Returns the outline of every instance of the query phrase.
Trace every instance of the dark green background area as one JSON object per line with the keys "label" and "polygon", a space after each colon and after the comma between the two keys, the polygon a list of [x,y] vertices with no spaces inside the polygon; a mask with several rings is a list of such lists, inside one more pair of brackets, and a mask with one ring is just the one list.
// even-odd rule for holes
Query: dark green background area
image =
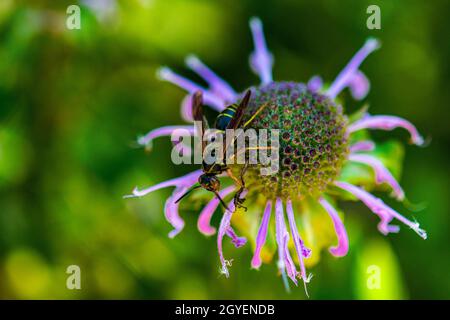
{"label": "dark green background area", "polygon": [[[308,289],[312,299],[417,298],[450,298],[449,117],[450,86],[448,1],[256,1],[162,0],[96,1],[107,5],[101,13],[82,5],[82,30],[68,30],[65,26],[66,8],[77,1],[21,1],[1,0],[0,5],[0,298],[163,298],[178,299],[215,298],[304,299],[302,286],[286,294],[274,263],[263,266],[259,272],[250,270],[251,251],[248,245],[238,250],[226,243],[226,255],[234,260],[229,280],[220,276],[215,237],[206,238],[196,230],[196,211],[183,206],[182,216],[186,221],[185,230],[174,239],[166,238],[171,226],[164,220],[163,205],[171,190],[165,189],[138,200],[121,198],[137,185],[143,187],[186,173],[191,169],[171,164],[169,139],[157,139],[150,154],[135,146],[136,136],[159,126],[182,123],[178,107],[185,94],[182,90],[156,79],[155,72],[160,65],[169,65],[182,74],[199,80],[183,66],[184,56],[193,52],[240,91],[260,80],[248,68],[248,55],[254,49],[247,21],[253,15],[262,19],[268,44],[275,58],[274,80],[307,81],[312,75],[319,74],[329,83],[369,36],[379,37],[383,47],[367,59],[361,68],[371,81],[371,92],[363,102],[353,102],[347,90],[341,95],[348,113],[355,111],[365,102],[370,103],[370,113],[399,115],[412,121],[423,135],[433,140],[426,149],[408,145],[405,131],[373,132],[378,142],[394,137],[406,143],[405,160],[401,182],[411,203],[426,203],[425,209],[414,213],[384,196],[386,202],[409,217],[415,217],[428,232],[429,239],[424,241],[405,227],[397,234],[384,237],[375,229],[379,219],[360,203],[342,203],[351,245],[349,255],[338,260],[323,251],[321,262],[310,270],[315,275]],[[81,266],[82,290],[66,290],[66,267],[73,264]],[[382,30],[368,30],[366,9],[372,3],[381,7]],[[372,264],[381,267],[382,288],[374,290],[367,289],[368,269]],[[217,213],[213,222],[217,225],[221,216]]]}

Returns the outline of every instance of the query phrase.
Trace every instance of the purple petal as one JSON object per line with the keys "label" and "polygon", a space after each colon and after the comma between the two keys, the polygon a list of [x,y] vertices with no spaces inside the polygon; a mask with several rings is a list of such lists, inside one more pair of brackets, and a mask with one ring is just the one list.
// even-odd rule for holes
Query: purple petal
{"label": "purple petal", "polygon": [[311,256],[311,250],[305,246],[303,241],[299,235],[295,220],[294,213],[292,205],[292,201],[288,198],[286,205],[286,209],[289,223],[292,236],[293,236],[294,243],[296,250],[300,266],[301,272],[301,276],[304,282],[307,283],[309,282],[309,278],[307,277],[304,262],[304,258]]}
{"label": "purple petal", "polygon": [[389,131],[399,127],[406,129],[410,133],[412,142],[417,145],[421,145],[425,142],[413,124],[406,120],[396,116],[380,115],[374,116],[368,115],[363,118],[351,124],[348,128],[348,132],[351,133],[363,129],[376,129],[387,130]]}
{"label": "purple petal", "polygon": [[263,32],[263,28],[261,20],[257,18],[252,18],[250,21],[250,26],[253,38],[255,49],[250,56],[250,65],[253,71],[260,77],[262,84],[266,84],[272,82],[272,72],[273,58],[271,54],[267,48],[266,43]]}
{"label": "purple petal", "polygon": [[370,83],[366,76],[365,77],[364,73],[358,70],[353,75],[350,79],[349,82],[348,86],[354,99],[357,100],[361,100],[365,98],[368,93],[370,89]]}
{"label": "purple petal", "polygon": [[195,56],[191,55],[186,58],[186,65],[202,77],[208,84],[210,88],[214,94],[229,102],[234,101],[236,97],[236,93],[229,84],[218,76],[210,69],[205,65]]}
{"label": "purple petal", "polygon": [[349,86],[356,74],[360,65],[365,60],[367,56],[375,50],[379,48],[380,45],[377,39],[371,38],[366,41],[364,45],[355,55],[350,61],[345,68],[341,71],[332,84],[328,90],[327,95],[332,98],[335,98],[345,87]]}
{"label": "purple petal", "polygon": [[292,281],[297,285],[297,271],[294,263],[290,255],[288,247],[289,238],[289,234],[286,227],[284,219],[284,214],[282,200],[279,198],[277,198],[275,207],[276,225],[276,238],[278,247],[279,259],[278,265],[282,273],[286,270],[287,274]]}
{"label": "purple petal", "polygon": [[415,231],[418,235],[424,239],[426,239],[427,235],[425,231],[421,229],[419,223],[410,221],[394,210],[386,205],[382,200],[374,196],[367,192],[362,189],[350,184],[343,182],[335,182],[335,185],[351,193],[360,200],[374,213],[379,216],[381,220],[378,226],[379,231],[385,235],[391,233],[395,233],[399,231],[399,226],[389,225],[389,224],[394,218],[400,221]]}
{"label": "purple petal", "polygon": [[179,204],[174,202],[181,196],[189,189],[185,187],[180,188],[176,188],[171,197],[166,200],[165,207],[165,215],[166,219],[175,229],[168,233],[169,238],[175,237],[183,228],[185,223],[183,219],[179,216],[178,209]]}
{"label": "purple petal", "polygon": [[137,197],[145,195],[153,191],[163,188],[171,186],[176,186],[176,188],[170,197],[166,200],[164,209],[166,220],[175,228],[169,233],[169,237],[172,238],[176,236],[184,227],[184,220],[179,216],[178,209],[179,204],[175,202],[191,187],[197,182],[199,176],[202,172],[201,170],[197,170],[184,176],[174,179],[166,181],[141,191],[140,191],[135,188],[132,195],[126,196],[124,197]]}
{"label": "purple petal", "polygon": [[346,230],[344,225],[337,212],[333,206],[327,201],[322,197],[319,200],[319,202],[322,206],[329,214],[333,222],[336,235],[338,239],[338,244],[334,247],[330,247],[329,251],[333,255],[337,257],[341,257],[345,256],[348,252],[349,246],[349,242]]}
{"label": "purple petal", "polygon": [[363,154],[351,154],[348,160],[361,163],[368,165],[374,169],[376,178],[376,183],[380,184],[384,182],[390,185],[393,189],[395,196],[399,201],[403,200],[405,195],[404,192],[396,180],[383,164],[379,160],[372,156]]}
{"label": "purple petal", "polygon": [[[218,198],[214,197],[203,209],[199,216],[197,223],[197,228],[198,226],[199,231],[205,235],[212,235],[216,232],[215,228],[211,226],[210,222],[212,217],[220,202]],[[226,188],[219,192],[219,194],[222,199],[235,190],[235,186],[231,186]]]}
{"label": "purple petal", "polygon": [[184,120],[188,122],[190,122],[194,121],[192,113],[192,95],[188,94],[185,98],[183,98],[181,105],[181,115]]}
{"label": "purple petal", "polygon": [[359,141],[352,145],[351,145],[349,149],[350,153],[362,152],[366,152],[373,151],[375,148],[375,143],[369,140],[365,140],[363,141]]}
{"label": "purple petal", "polygon": [[184,176],[169,180],[160,183],[142,190],[140,190],[136,187],[133,191],[131,195],[124,196],[124,198],[140,197],[148,194],[154,191],[167,187],[174,186],[179,188],[184,187],[190,187],[198,181],[199,176],[203,173],[202,170],[197,170]]}
{"label": "purple petal", "polygon": [[[217,249],[219,252],[220,263],[221,265],[220,273],[224,274],[227,278],[229,277],[228,266],[230,266],[231,262],[225,259],[223,255],[222,242],[225,235],[230,225],[231,217],[233,215],[234,205],[233,208],[230,208],[231,211],[225,210],[225,212],[222,217],[222,219],[220,222],[219,230],[219,234],[217,236]],[[230,205],[232,205],[231,202]]]}
{"label": "purple petal", "polygon": [[153,139],[164,136],[171,136],[174,132],[176,130],[182,130],[186,132],[179,132],[181,133],[185,133],[191,135],[195,134],[194,133],[194,126],[190,125],[177,125],[173,126],[166,126],[154,129],[149,132],[145,135],[138,138],[138,144],[144,146],[148,147],[146,148],[151,148]]}
{"label": "purple petal", "polygon": [[234,230],[230,225],[227,229],[226,234],[229,238],[230,237],[232,242],[235,246],[237,248],[241,247],[246,244],[247,240],[245,237],[241,237],[237,236]]}
{"label": "purple petal", "polygon": [[[235,209],[234,200],[232,200],[228,205],[229,210],[225,210],[222,218],[220,224],[217,239],[217,244],[219,256],[221,264],[221,268],[220,270],[221,274],[224,274],[228,279],[229,275],[228,266],[231,266],[231,261],[225,259],[223,253],[223,247],[222,245],[224,236],[229,234],[231,226],[230,227],[231,218]],[[245,196],[246,192],[245,190],[241,196]]]}
{"label": "purple petal", "polygon": [[[220,224],[219,229],[217,240],[218,251],[221,264],[221,273],[224,274],[228,279],[229,275],[228,268],[226,268],[230,265],[230,261],[225,260],[223,253],[222,244],[223,238],[230,225],[231,215],[232,217],[232,212],[225,210],[225,212],[223,216]],[[234,210],[232,209],[230,208],[230,210]]]}
{"label": "purple petal", "polygon": [[203,92],[203,100],[205,104],[210,106],[219,111],[223,111],[225,103],[223,99],[211,92],[191,81],[177,74],[167,67],[161,67],[157,72],[157,77],[162,80],[168,81],[185,90],[192,94],[193,93],[199,90]]}
{"label": "purple petal", "polygon": [[251,263],[252,268],[258,269],[260,267],[262,263],[260,255],[262,247],[264,246],[266,240],[268,228],[272,207],[272,201],[268,200],[270,201],[267,201],[263,216],[261,222],[258,232],[256,240],[256,246],[253,257]]}
{"label": "purple petal", "polygon": [[317,92],[321,90],[323,85],[323,82],[321,77],[316,75],[317,76],[314,76],[308,81],[307,86],[308,89],[313,92]]}

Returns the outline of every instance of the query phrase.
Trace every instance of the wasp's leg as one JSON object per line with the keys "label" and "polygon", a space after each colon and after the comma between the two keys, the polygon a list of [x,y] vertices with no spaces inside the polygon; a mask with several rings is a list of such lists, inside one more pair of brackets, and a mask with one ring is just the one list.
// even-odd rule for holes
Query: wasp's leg
{"label": "wasp's leg", "polygon": [[243,208],[246,212],[247,210],[248,209],[241,204],[245,201],[245,199],[241,199],[240,196],[244,190],[245,189],[245,185],[244,181],[242,177],[243,172],[245,173],[246,168],[246,164],[243,169],[241,171],[240,178],[237,178],[233,173],[231,169],[229,168],[226,169],[227,174],[236,184],[239,188],[237,192],[234,197],[234,202],[235,208]]}
{"label": "wasp's leg", "polygon": [[238,178],[234,175],[230,169],[227,169],[227,173],[235,182],[239,187],[239,188],[234,197],[234,202],[235,208],[243,208],[246,212],[247,210],[246,206],[241,205],[245,202],[246,198],[241,198],[241,195],[245,189],[245,185],[244,176],[249,164],[247,160],[246,162],[240,173],[239,178]]}
{"label": "wasp's leg", "polygon": [[246,188],[245,183],[244,176],[249,164],[247,160],[244,166],[241,170],[240,175],[240,183],[241,187],[240,188],[236,193],[234,197],[234,201],[235,205],[236,206],[244,208],[245,211],[247,211],[247,208],[242,205],[245,201],[246,200],[245,198],[241,198],[241,195],[245,189]]}
{"label": "wasp's leg", "polygon": [[[247,169],[248,169],[249,163],[248,159],[246,159],[243,167],[241,170],[240,174],[239,179],[234,175],[230,168],[227,168],[226,171],[229,177],[233,179],[237,186],[239,186],[239,189],[235,195],[234,200],[235,208],[244,208],[246,212],[247,208],[242,205],[244,203],[245,199],[246,198],[240,198],[241,195],[245,189],[245,185],[244,176]],[[264,146],[262,147],[250,147],[239,150],[237,153],[237,155],[250,150],[273,150],[273,147]],[[233,160],[236,155],[236,154],[233,154],[231,158]]]}

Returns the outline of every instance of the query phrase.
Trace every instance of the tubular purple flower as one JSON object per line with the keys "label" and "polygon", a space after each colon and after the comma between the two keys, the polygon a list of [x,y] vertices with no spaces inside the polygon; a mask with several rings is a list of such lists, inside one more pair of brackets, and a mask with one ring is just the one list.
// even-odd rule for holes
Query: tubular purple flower
{"label": "tubular purple flower", "polygon": [[410,221],[394,210],[386,205],[382,200],[374,196],[367,192],[362,189],[348,183],[342,182],[335,182],[334,184],[340,188],[349,192],[360,200],[374,213],[380,217],[381,221],[378,226],[379,231],[385,235],[392,233],[396,233],[400,230],[399,226],[389,224],[394,218],[400,221],[409,227],[418,234],[421,238],[426,239],[427,235],[425,231],[421,229],[419,223]]}
{"label": "tubular purple flower", "polygon": [[349,242],[347,233],[344,225],[336,210],[324,197],[319,198],[319,202],[326,211],[327,211],[331,218],[333,223],[338,242],[337,246],[328,248],[331,254],[337,257],[341,257],[345,256],[348,252],[349,246]]}
{"label": "tubular purple flower", "polygon": [[157,75],[159,79],[164,80],[170,82],[192,94],[193,93],[199,90],[203,92],[203,100],[205,104],[211,106],[216,110],[220,112],[224,107],[225,102],[222,98],[189,80],[177,74],[167,67],[162,67],[157,71]]}
{"label": "tubular purple flower", "polygon": [[297,273],[296,267],[291,257],[288,246],[289,240],[289,234],[286,227],[284,219],[284,213],[282,200],[279,198],[277,198],[275,207],[276,227],[276,239],[278,248],[279,260],[278,264],[281,272],[283,273],[285,270],[290,279],[297,285]]}
{"label": "tubular purple flower", "polygon": [[142,190],[139,190],[136,186],[131,195],[124,196],[124,198],[142,197],[154,191],[164,188],[172,186],[177,187],[190,187],[197,182],[198,179],[202,172],[201,170],[196,170],[184,176],[169,180],[162,182],[158,184]]}
{"label": "tubular purple flower", "polygon": [[359,141],[349,147],[349,149],[350,153],[365,152],[373,151],[375,148],[375,143],[369,140],[365,140],[363,141]]}
{"label": "tubular purple flower", "polygon": [[348,132],[351,133],[363,129],[376,129],[387,130],[389,131],[399,127],[406,129],[410,133],[412,142],[416,145],[423,145],[424,141],[422,137],[418,132],[414,125],[408,121],[402,118],[396,116],[380,115],[375,116],[367,115],[359,120],[351,124],[348,128]]}
{"label": "tubular purple flower", "polygon": [[321,77],[316,75],[311,78],[310,79],[307,84],[307,88],[311,91],[313,92],[317,92],[321,90],[323,86],[323,81]]}
{"label": "tubular purple flower", "polygon": [[[231,211],[225,210],[225,214],[224,212],[221,222],[220,220],[219,233],[217,236],[217,249],[219,253],[219,257],[221,266],[220,273],[224,274],[227,278],[229,277],[228,266],[232,265],[229,261],[224,259],[222,245],[223,238],[226,234],[230,225],[231,217],[233,214],[234,206],[233,202],[228,205]],[[230,208],[231,205],[233,208]]]}
{"label": "tubular purple flower", "polygon": [[372,156],[363,154],[349,154],[349,160],[351,161],[360,163],[365,164],[371,167],[375,171],[376,183],[380,184],[384,182],[390,185],[397,200],[401,201],[404,200],[405,195],[403,190],[399,184],[396,180],[383,164],[379,160]]}
{"label": "tubular purple flower", "polygon": [[273,58],[271,54],[267,48],[265,38],[263,32],[263,27],[260,19],[256,18],[252,18],[250,21],[250,26],[253,38],[255,48],[254,52],[250,56],[250,65],[253,71],[260,77],[262,84],[266,84],[272,82],[272,72]]}
{"label": "tubular purple flower", "polygon": [[245,237],[241,237],[237,236],[234,230],[230,225],[227,229],[226,234],[227,236],[231,238],[232,242],[235,246],[237,248],[241,247],[246,244],[247,240]]}
{"label": "tubular purple flower", "polygon": [[272,209],[272,201],[268,200],[265,208],[261,222],[256,239],[256,245],[253,257],[251,263],[252,268],[257,269],[260,267],[262,263],[260,255],[262,249],[265,243]]}
{"label": "tubular purple flower", "polygon": [[186,65],[191,69],[202,77],[208,84],[211,90],[215,95],[220,97],[226,101],[234,101],[236,97],[236,93],[229,84],[218,76],[210,69],[205,65],[194,55],[191,55],[186,58]]}
{"label": "tubular purple flower", "polygon": [[[225,260],[223,253],[223,247],[222,245],[223,241],[223,237],[226,235],[230,236],[235,233],[230,234],[230,228],[231,228],[230,224],[233,213],[235,210],[234,201],[231,201],[228,205],[229,210],[225,210],[222,218],[220,224],[217,239],[217,244],[221,266],[221,273],[225,275],[228,279],[229,275],[228,266],[231,266],[231,261]],[[242,192],[242,197],[245,197],[246,191]],[[233,243],[237,246],[233,240],[235,239],[232,238]],[[239,239],[235,242],[239,243]]]}
{"label": "tubular purple flower", "polygon": [[[212,217],[220,202],[218,198],[214,196],[210,201],[203,209],[200,214],[197,223],[198,230],[202,233],[207,236],[212,235],[216,232],[215,228],[211,226],[210,222]],[[222,199],[224,198],[237,188],[234,186],[230,186],[220,191],[219,194]]]}
{"label": "tubular purple flower", "polygon": [[286,210],[290,227],[291,233],[293,237],[295,247],[300,266],[301,274],[302,280],[303,278],[304,283],[308,283],[309,279],[306,274],[306,271],[304,263],[304,258],[308,258],[311,254],[311,250],[305,247],[304,243],[299,234],[298,231],[295,220],[294,213],[292,205],[292,202],[289,198],[286,203]]}
{"label": "tubular purple flower", "polygon": [[175,125],[173,126],[166,126],[154,129],[150,131],[146,134],[145,135],[138,138],[138,144],[142,146],[147,146],[145,147],[151,148],[153,139],[164,136],[171,136],[172,134],[175,130],[184,130],[188,131],[190,135],[194,135],[194,126],[192,125]]}
{"label": "tubular purple flower", "polygon": [[174,202],[179,198],[189,189],[186,187],[182,187],[180,188],[176,188],[172,195],[166,200],[165,207],[165,215],[166,219],[175,229],[168,233],[169,238],[174,238],[183,229],[185,224],[183,219],[179,216],[178,209],[179,204]]}
{"label": "tubular purple flower", "polygon": [[335,98],[345,87],[349,86],[354,78],[357,71],[362,62],[365,60],[368,55],[380,47],[379,41],[373,38],[371,38],[366,41],[364,45],[354,56],[343,70],[339,74],[334,81],[328,90],[327,95],[331,98]]}
{"label": "tubular purple flower", "polygon": [[[233,213],[227,210],[226,210],[223,216],[220,224],[219,229],[217,240],[218,251],[221,264],[221,273],[224,274],[228,279],[229,275],[228,266],[230,266],[230,262],[226,260],[225,259],[223,253],[222,244],[223,238],[226,233],[229,226],[230,226],[230,222],[232,214]],[[234,210],[231,207],[230,210]],[[232,205],[231,202],[230,205]]]}
{"label": "tubular purple flower", "polygon": [[364,73],[359,70],[355,72],[354,72],[353,76],[349,79],[349,83],[348,86],[352,95],[355,100],[361,100],[365,98],[368,93],[370,89],[370,83]]}

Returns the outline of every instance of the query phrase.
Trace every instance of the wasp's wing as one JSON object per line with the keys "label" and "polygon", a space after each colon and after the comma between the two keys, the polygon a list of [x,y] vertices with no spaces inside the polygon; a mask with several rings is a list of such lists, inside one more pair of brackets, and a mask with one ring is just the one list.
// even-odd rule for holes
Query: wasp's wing
{"label": "wasp's wing", "polygon": [[[234,129],[238,128],[238,127],[242,121],[246,107],[247,107],[250,100],[251,94],[251,90],[248,90],[239,105],[234,116],[233,117],[227,127],[227,129]],[[226,135],[224,135],[224,143],[223,156],[225,160],[227,152],[227,151],[230,146],[234,143],[234,138],[231,142],[226,140]]]}
{"label": "wasp's wing", "polygon": [[236,129],[240,124],[244,115],[245,110],[248,105],[251,95],[251,90],[248,90],[245,95],[238,107],[235,114],[231,120],[227,127],[227,129]]}
{"label": "wasp's wing", "polygon": [[198,136],[199,136],[201,143],[201,147],[202,155],[206,146],[206,142],[203,138],[205,130],[208,128],[207,122],[203,114],[203,98],[202,93],[201,91],[197,91],[193,94],[192,99],[192,112],[196,127]]}

